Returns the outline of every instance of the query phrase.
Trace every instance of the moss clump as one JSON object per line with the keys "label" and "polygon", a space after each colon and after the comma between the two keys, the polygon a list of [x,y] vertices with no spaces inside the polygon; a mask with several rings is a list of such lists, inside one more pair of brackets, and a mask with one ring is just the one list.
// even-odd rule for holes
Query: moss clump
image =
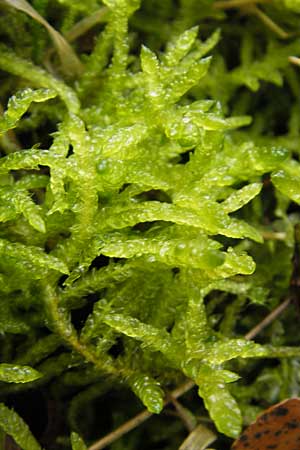
{"label": "moss clump", "polygon": [[[3,404],[14,407],[26,420],[45,449],[85,449],[80,434],[88,444],[129,417],[141,407],[133,392],[153,414],[162,412],[165,391],[191,378],[197,387],[200,398],[191,394],[187,405],[193,413],[208,414],[220,434],[218,443],[224,450],[264,405],[299,393],[298,365],[300,350],[292,306],[261,333],[256,343],[243,337],[287,296],[294,297],[297,283],[294,228],[300,223],[299,104],[300,83],[298,67],[292,65],[300,51],[300,41],[297,35],[299,19],[296,2],[278,2],[261,6],[248,2],[193,0],[170,1],[106,0],[101,1],[37,0],[16,3],[7,0],[1,3],[0,93],[3,110],[0,120],[0,323],[1,339],[0,390],[3,403],[0,409],[0,426],[25,450],[41,448],[18,414]],[[159,432],[154,433],[152,422],[141,431],[149,435],[149,443],[142,442],[140,429],[111,446],[115,450],[154,449],[177,449],[185,433],[181,424],[158,415]],[[24,402],[30,398],[44,409],[44,425],[24,411]],[[58,426],[51,429],[53,416],[59,416]]]}

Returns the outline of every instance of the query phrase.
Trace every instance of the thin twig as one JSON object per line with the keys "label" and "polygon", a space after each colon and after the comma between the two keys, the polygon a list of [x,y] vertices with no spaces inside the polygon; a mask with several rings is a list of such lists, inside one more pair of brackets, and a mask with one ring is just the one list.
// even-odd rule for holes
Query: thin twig
{"label": "thin twig", "polygon": [[194,430],[197,425],[197,421],[190,411],[189,411],[176,399],[170,394],[169,393],[169,397],[170,401],[174,406],[176,410],[177,416],[180,418],[184,425],[190,433]]}
{"label": "thin twig", "polygon": [[[125,434],[132,430],[145,421],[150,418],[153,414],[148,411],[149,410],[145,410],[134,417],[107,435],[103,438],[94,443],[88,450],[100,450],[104,448]],[[195,384],[191,381],[188,381],[172,391],[171,396],[176,399],[193,388]],[[172,400],[169,398],[167,398],[163,405],[166,406]]]}
{"label": "thin twig", "polygon": [[[87,32],[93,27],[98,24],[106,21],[109,11],[107,7],[103,7],[76,23],[69,31],[64,34],[64,38],[70,43],[74,41]],[[55,72],[52,66],[51,59],[55,52],[55,49],[52,47],[46,51],[43,63],[44,65],[50,73],[55,74]]]}
{"label": "thin twig", "polygon": [[289,56],[288,58],[289,62],[290,62],[298,66],[300,66],[300,58],[295,56]]}
{"label": "thin twig", "polygon": [[84,34],[96,25],[107,20],[107,16],[110,10],[104,6],[90,15],[84,18],[78,22],[67,32],[64,35],[68,42],[72,42]]}
{"label": "thin twig", "polygon": [[265,230],[260,232],[262,236],[265,240],[275,240],[284,241],[286,238],[286,233],[284,232],[279,232],[269,231]]}
{"label": "thin twig", "polygon": [[267,27],[281,38],[286,39],[292,36],[288,33],[270,18],[270,17],[255,5],[262,3],[270,3],[270,0],[221,0],[217,1],[213,4],[213,8],[217,9],[224,10],[235,8],[239,8],[247,14],[252,14],[257,16]]}
{"label": "thin twig", "polygon": [[247,340],[251,340],[252,339],[258,334],[266,327],[274,321],[289,305],[291,301],[291,298],[288,298],[279,305],[272,311],[258,324],[243,337]]}
{"label": "thin twig", "polygon": [[[135,428],[154,415],[147,410],[140,413],[96,442],[87,449],[90,450],[100,450],[111,444],[122,436]],[[270,313],[259,323],[247,333],[244,337],[247,340],[251,340],[273,321],[287,308],[292,299],[288,298]],[[195,383],[189,380],[188,382],[180,386],[169,394],[164,403],[164,407],[171,402],[171,398],[176,399],[194,387]]]}
{"label": "thin twig", "polygon": [[255,5],[251,5],[247,6],[247,10],[245,7],[246,12],[252,13],[253,14],[257,16],[267,27],[281,38],[286,39],[290,37],[290,34],[288,33],[271,19],[271,18]]}
{"label": "thin twig", "polygon": [[218,9],[224,10],[233,8],[237,8],[250,5],[254,5],[257,3],[267,3],[270,1],[268,0],[221,0],[213,3],[213,8]]}
{"label": "thin twig", "polygon": [[88,450],[99,450],[104,448],[118,439],[122,436],[135,428],[151,417],[153,415],[148,410],[144,410],[143,412],[137,415],[116,429],[112,432],[108,434],[103,438],[99,440],[91,446],[90,446]]}
{"label": "thin twig", "polygon": [[194,449],[195,450],[199,449],[200,450],[208,449],[207,447],[217,439],[217,435],[208,428],[201,424],[198,424],[196,428],[187,436],[180,446],[178,450],[190,450]]}
{"label": "thin twig", "polygon": [[57,52],[61,62],[61,66],[67,74],[72,75],[77,74],[81,74],[83,70],[83,66],[80,60],[72,48],[62,35],[54,28],[49,23],[44,17],[40,15],[38,11],[26,0],[3,0],[6,4],[15,9],[21,11],[43,26],[47,30]]}

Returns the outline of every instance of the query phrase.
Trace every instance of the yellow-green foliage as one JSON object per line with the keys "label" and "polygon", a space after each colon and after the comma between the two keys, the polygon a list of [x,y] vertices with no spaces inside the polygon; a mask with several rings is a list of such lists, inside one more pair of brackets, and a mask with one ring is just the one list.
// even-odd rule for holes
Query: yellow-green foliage
{"label": "yellow-green foliage", "polygon": [[[300,39],[295,35],[300,21],[298,2],[285,1],[265,6],[265,13],[291,34],[285,41],[246,9],[224,11],[215,2],[207,0],[156,1],[112,0],[78,2],[69,0],[31,1],[32,7],[68,36],[76,22],[85,18],[90,25],[92,14],[103,8],[97,23],[73,45],[84,68],[76,74],[57,59],[45,28],[8,1],[1,4],[0,91],[3,113],[0,119],[0,326],[2,346],[0,373],[2,397],[34,387],[62,399],[67,394],[69,427],[92,441],[98,436],[89,413],[80,425],[79,410],[93,411],[92,402],[117,386],[129,387],[151,412],[159,413],[163,406],[164,390],[188,378],[195,382],[210,416],[220,433],[236,438],[245,422],[257,411],[252,402],[274,401],[299,393],[297,369],[300,343],[285,315],[256,344],[242,337],[287,295],[293,269],[294,225],[300,222],[299,105],[300,81],[297,67],[293,67],[287,57],[300,54]],[[0,425],[25,450],[41,448],[21,418],[1,403]],[[70,439],[73,450],[87,448],[75,431]],[[258,358],[283,358],[262,370]],[[142,449],[140,440],[124,442],[122,449]],[[171,429],[167,449],[177,449],[176,432]],[[262,388],[264,376],[277,380],[275,392],[270,383]],[[68,444],[58,435],[55,449]]]}

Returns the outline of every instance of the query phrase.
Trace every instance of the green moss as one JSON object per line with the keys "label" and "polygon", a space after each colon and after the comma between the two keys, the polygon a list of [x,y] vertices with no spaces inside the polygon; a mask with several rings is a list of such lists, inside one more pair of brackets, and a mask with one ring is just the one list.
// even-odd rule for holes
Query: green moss
{"label": "green moss", "polygon": [[[288,295],[294,264],[294,226],[300,222],[299,106],[300,81],[297,67],[292,66],[287,57],[300,54],[300,41],[294,34],[298,6],[287,1],[266,6],[265,13],[291,35],[285,40],[244,9],[245,16],[211,1],[165,1],[109,0],[83,2],[32,1],[33,6],[58,30],[72,31],[72,24],[85,18],[74,47],[85,69],[74,73],[67,57],[63,64],[48,48],[52,44],[43,27],[7,2],[2,5],[0,61],[2,116],[0,120],[0,301],[3,379],[0,389],[3,400],[31,388],[51,397],[63,411],[61,429],[45,447],[86,449],[79,433],[90,443],[99,436],[95,417],[104,415],[102,401],[119,392],[109,409],[110,425],[103,425],[103,433],[132,415],[140,406],[131,395],[131,389],[152,413],[162,411],[165,391],[189,378],[194,381],[208,413],[218,431],[234,439],[251,416],[254,401],[260,408],[290,395],[299,395],[299,381],[294,368],[300,356],[299,338],[293,323],[293,306],[260,335],[257,344],[242,337]],[[22,419],[2,404],[0,426],[24,449],[40,448]],[[161,433],[155,437],[149,424],[149,448],[176,449],[183,435],[181,428],[165,426],[162,418]],[[139,430],[113,445],[112,449],[141,449]],[[278,389],[271,392],[271,385],[260,388],[265,373],[277,382]],[[23,39],[18,38],[7,25],[26,30]],[[200,398],[190,398],[190,409],[200,409]],[[32,365],[32,377],[23,380],[24,366]],[[99,22],[92,22],[91,15],[100,9]],[[159,439],[167,439],[165,447],[160,447]],[[6,372],[14,375],[15,379],[5,379]]]}

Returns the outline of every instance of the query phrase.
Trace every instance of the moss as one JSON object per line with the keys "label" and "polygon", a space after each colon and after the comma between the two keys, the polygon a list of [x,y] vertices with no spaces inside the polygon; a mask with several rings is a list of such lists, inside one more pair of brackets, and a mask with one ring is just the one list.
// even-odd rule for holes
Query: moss
{"label": "moss", "polygon": [[[130,0],[76,1],[35,1],[30,3],[54,28],[73,39],[73,50],[62,36],[57,38],[58,58],[51,47],[53,32],[24,1],[17,7],[7,0],[2,6],[0,55],[2,116],[0,120],[0,267],[1,393],[4,403],[17,407],[10,398],[28,390],[39,390],[54,403],[61,425],[50,434],[41,429],[39,439],[47,449],[86,448],[79,434],[90,444],[99,436],[97,417],[105,417],[105,401],[111,399],[103,434],[141,408],[132,391],[153,414],[162,411],[165,392],[189,378],[198,386],[199,396],[188,397],[189,408],[209,415],[218,431],[234,439],[260,406],[300,393],[296,367],[300,355],[299,340],[293,326],[293,305],[258,336],[257,343],[243,337],[287,297],[296,295],[297,285],[294,226],[299,223],[300,183],[299,144],[299,74],[288,58],[300,53],[300,42],[296,35],[298,6],[288,1],[259,7],[254,4],[187,0],[158,2]],[[0,426],[25,449],[41,448],[23,421],[3,404],[0,413]],[[176,449],[183,438],[183,426],[169,425],[161,415],[161,432],[155,435],[147,425],[142,432],[149,433],[149,448]],[[140,430],[111,447],[132,450],[141,448]],[[264,375],[277,382],[275,391],[273,382],[262,388]],[[11,31],[24,29],[24,38]]]}

